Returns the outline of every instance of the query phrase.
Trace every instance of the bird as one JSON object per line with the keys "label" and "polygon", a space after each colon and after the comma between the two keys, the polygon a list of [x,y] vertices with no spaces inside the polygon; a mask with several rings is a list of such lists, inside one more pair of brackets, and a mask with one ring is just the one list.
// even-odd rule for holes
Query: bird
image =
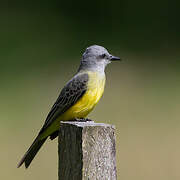
{"label": "bird", "polygon": [[83,54],[80,63],[77,73],[73,76],[71,80],[68,81],[60,93],[58,97],[47,116],[45,121],[37,136],[33,142],[18,164],[18,168],[23,164],[25,164],[25,168],[28,168],[34,158],[41,147],[49,137],[52,140],[58,136],[58,132],[60,127],[60,121],[75,121],[84,122],[88,121],[87,115],[91,112],[98,102],[102,96],[104,91],[105,83],[106,79],[105,72],[105,67],[113,61],[117,61],[121,60],[121,58],[111,55],[104,47],[97,45],[92,45],[87,48]]}

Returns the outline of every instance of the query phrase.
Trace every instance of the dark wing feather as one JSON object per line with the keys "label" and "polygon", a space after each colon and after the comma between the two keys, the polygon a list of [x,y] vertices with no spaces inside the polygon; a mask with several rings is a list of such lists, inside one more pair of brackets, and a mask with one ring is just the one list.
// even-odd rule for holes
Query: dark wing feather
{"label": "dark wing feather", "polygon": [[[88,74],[87,74],[83,73],[85,74],[80,74],[76,75],[73,79],[68,82],[61,92],[57,100],[51,109],[47,117],[43,127],[40,132],[39,135],[54,121],[57,117],[63,113],[79,100],[83,95],[86,92],[87,88],[88,78]],[[46,141],[47,137],[41,140],[38,139],[38,135],[37,137],[33,143],[23,157],[19,163],[18,166],[19,168],[24,162],[27,169],[28,167],[41,147],[44,143]],[[57,137],[58,133],[57,130],[50,135],[50,139],[53,139]]]}
{"label": "dark wing feather", "polygon": [[79,100],[87,90],[88,74],[84,73],[85,74],[78,74],[68,82],[62,90],[58,98],[55,103],[52,107],[46,119],[43,127],[40,132],[41,133],[59,116],[67,110]]}

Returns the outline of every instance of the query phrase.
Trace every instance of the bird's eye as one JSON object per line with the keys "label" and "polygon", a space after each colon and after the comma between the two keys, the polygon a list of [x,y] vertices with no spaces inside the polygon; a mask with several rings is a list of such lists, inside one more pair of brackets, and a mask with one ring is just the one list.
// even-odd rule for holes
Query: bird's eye
{"label": "bird's eye", "polygon": [[101,57],[104,58],[106,57],[106,54],[102,54]]}

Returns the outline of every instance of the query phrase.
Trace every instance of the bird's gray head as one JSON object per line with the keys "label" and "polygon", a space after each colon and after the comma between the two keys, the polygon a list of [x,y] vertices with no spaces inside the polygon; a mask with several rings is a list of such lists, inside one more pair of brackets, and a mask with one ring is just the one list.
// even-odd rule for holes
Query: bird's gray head
{"label": "bird's gray head", "polygon": [[104,72],[106,65],[113,61],[120,60],[120,58],[118,57],[116,57],[110,54],[109,53],[104,47],[96,45],[95,45],[88,47],[85,51],[82,57],[81,63],[79,69],[79,70],[83,70],[88,69],[95,71],[100,71]]}

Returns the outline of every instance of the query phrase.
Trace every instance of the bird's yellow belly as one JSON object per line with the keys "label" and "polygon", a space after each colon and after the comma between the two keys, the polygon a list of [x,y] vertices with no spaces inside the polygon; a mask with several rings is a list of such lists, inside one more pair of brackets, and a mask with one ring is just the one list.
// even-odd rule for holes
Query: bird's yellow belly
{"label": "bird's yellow belly", "polygon": [[72,120],[76,118],[84,118],[91,112],[102,96],[103,92],[104,92],[105,76],[101,77],[97,77],[100,76],[96,73],[92,73],[88,75],[90,76],[87,88],[87,90],[80,100],[78,100],[76,104],[75,104],[68,110],[63,114],[61,115],[60,119],[65,121],[68,120]]}
{"label": "bird's yellow belly", "polygon": [[46,137],[54,132],[59,129],[60,123],[58,122],[63,121],[73,120],[76,118],[84,118],[91,112],[102,96],[104,91],[105,80],[105,76],[99,75],[97,74],[99,73],[91,72],[87,74],[89,74],[89,79],[86,92],[85,93],[76,103],[65,112],[58,117],[46,130],[41,136],[40,138],[42,139]]}

